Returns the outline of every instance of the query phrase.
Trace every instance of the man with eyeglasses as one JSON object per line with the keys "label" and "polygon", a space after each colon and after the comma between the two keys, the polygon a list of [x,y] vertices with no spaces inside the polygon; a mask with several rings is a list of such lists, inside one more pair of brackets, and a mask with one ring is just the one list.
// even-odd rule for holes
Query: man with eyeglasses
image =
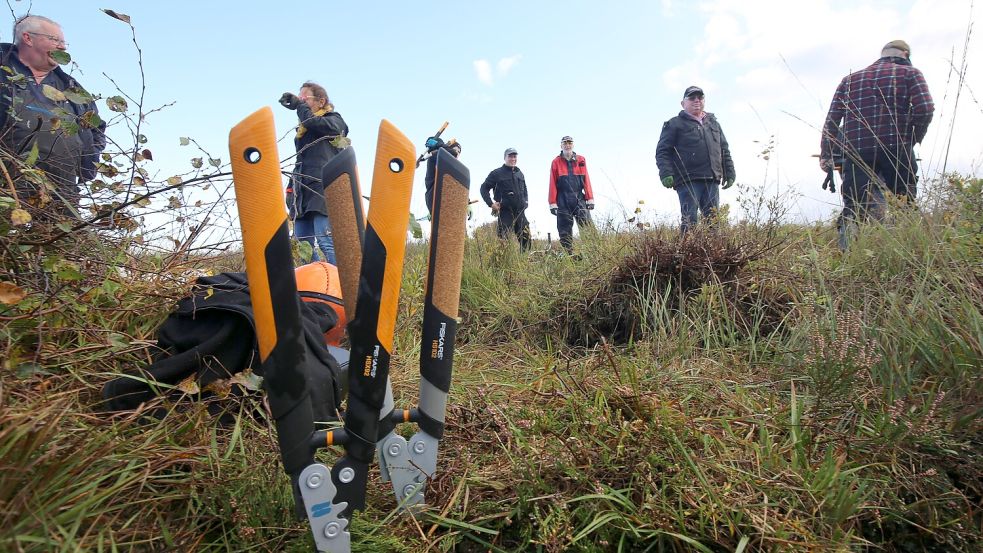
{"label": "man with eyeglasses", "polygon": [[572,136],[563,136],[561,140],[561,152],[551,163],[548,201],[551,213],[557,217],[557,229],[561,244],[569,254],[573,254],[573,224],[575,220],[581,232],[593,226],[589,210],[594,210],[594,202],[591,184],[584,157],[573,150],[574,142]]}
{"label": "man with eyeglasses", "polygon": [[53,187],[51,205],[47,208],[49,191],[18,171],[19,163],[5,164],[13,170],[18,197],[43,214],[77,215],[80,197],[78,182],[95,178],[97,158],[106,145],[105,123],[100,120],[95,102],[84,100],[89,96],[78,82],[59,67],[59,60],[67,61],[66,44],[60,25],[51,19],[37,15],[28,15],[18,19],[13,28],[14,44],[0,44],[0,107],[0,142],[6,158],[34,159],[34,167],[43,170]]}
{"label": "man with eyeglasses", "polygon": [[664,187],[675,190],[679,198],[681,213],[681,233],[685,233],[698,222],[698,212],[702,214],[705,222],[712,223],[719,204],[719,186],[726,190],[733,185],[736,179],[734,166],[727,141],[719,123],[713,114],[705,111],[705,93],[699,86],[690,86],[685,91],[681,104],[683,108],[677,116],[664,123],[656,151],[656,159],[661,181]]}

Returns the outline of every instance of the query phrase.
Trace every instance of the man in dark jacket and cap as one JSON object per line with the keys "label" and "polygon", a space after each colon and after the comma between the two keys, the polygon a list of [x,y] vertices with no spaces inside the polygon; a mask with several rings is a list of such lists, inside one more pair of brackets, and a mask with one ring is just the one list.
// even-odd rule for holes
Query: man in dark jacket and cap
{"label": "man in dark jacket and cap", "polygon": [[531,239],[528,221],[524,213],[528,205],[528,194],[524,175],[517,165],[517,150],[510,147],[504,151],[504,165],[490,172],[480,188],[480,193],[484,201],[498,217],[497,234],[499,238],[506,239],[513,235],[517,237],[522,250],[526,252],[531,246]]}
{"label": "man in dark jacket and cap", "polygon": [[726,189],[733,185],[736,179],[734,166],[726,138],[714,114],[704,111],[705,101],[704,91],[699,86],[690,86],[685,91],[681,103],[683,110],[675,117],[664,123],[656,153],[656,159],[663,186],[677,191],[681,210],[681,232],[685,232],[698,221],[698,210],[706,221],[712,220],[719,205],[719,187]]}
{"label": "man in dark jacket and cap", "polygon": [[836,90],[824,124],[821,141],[820,166],[824,172],[833,167],[835,154],[841,151],[844,158],[842,168],[843,182],[841,188],[843,207],[839,221],[839,246],[845,250],[857,218],[882,220],[886,208],[885,189],[903,199],[913,202],[917,193],[917,166],[913,146],[923,140],[934,113],[934,104],[923,74],[910,63],[910,46],[904,40],[896,40],[884,45],[879,59],[866,68],[844,77]]}
{"label": "man in dark jacket and cap", "polygon": [[0,144],[7,155],[30,162],[45,173],[52,186],[51,207],[45,207],[49,200],[47,187],[31,179],[31,174],[14,170],[15,185],[19,198],[49,213],[77,216],[80,197],[79,182],[95,178],[97,158],[106,145],[105,124],[99,117],[95,102],[76,80],[59,67],[59,60],[63,63],[70,59],[62,30],[57,22],[39,15],[28,15],[18,19],[13,28],[14,44],[0,44],[0,64],[5,70],[0,73]]}

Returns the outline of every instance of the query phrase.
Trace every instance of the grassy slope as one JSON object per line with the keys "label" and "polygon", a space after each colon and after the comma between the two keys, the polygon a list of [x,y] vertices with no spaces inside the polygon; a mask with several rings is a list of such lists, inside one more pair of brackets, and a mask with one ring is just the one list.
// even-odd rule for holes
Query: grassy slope
{"label": "grassy slope", "polygon": [[[536,253],[525,257],[480,231],[468,244],[449,427],[436,476],[428,491],[434,510],[414,518],[393,515],[394,498],[377,479],[370,482],[369,510],[357,516],[352,530],[358,550],[727,551],[861,550],[914,551],[973,551],[983,547],[983,443],[981,432],[983,333],[983,242],[978,189],[967,187],[919,217],[865,230],[848,254],[836,252],[830,227],[739,226],[682,243],[667,229],[601,234],[578,241],[579,259]],[[92,411],[101,385],[115,374],[145,363],[154,327],[186,289],[186,275],[217,263],[127,257],[115,248],[93,245],[19,253],[6,243],[3,276],[31,293],[0,311],[4,365],[0,383],[0,549],[14,551],[92,550],[303,551],[311,547],[306,526],[292,519],[287,481],[279,469],[274,436],[256,394],[212,402],[237,417],[223,425],[201,402],[162,402],[170,414],[157,424],[147,424],[134,414],[102,415]],[[409,251],[392,374],[398,403],[415,397],[424,248]]]}

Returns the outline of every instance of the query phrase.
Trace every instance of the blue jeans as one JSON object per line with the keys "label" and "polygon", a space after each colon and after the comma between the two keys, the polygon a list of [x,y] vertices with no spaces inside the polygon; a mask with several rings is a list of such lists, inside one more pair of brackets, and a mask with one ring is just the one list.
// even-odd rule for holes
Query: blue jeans
{"label": "blue jeans", "polygon": [[311,261],[321,261],[321,257],[318,252],[319,247],[323,254],[326,262],[336,264],[331,227],[328,217],[322,214],[314,213],[309,213],[296,219],[294,225],[294,235],[296,239],[308,242],[312,247],[312,254]]}
{"label": "blue jeans", "polygon": [[681,232],[686,233],[689,228],[697,224],[698,220],[698,212],[702,214],[707,224],[712,224],[712,220],[719,205],[719,194],[718,183],[714,181],[694,181],[696,182],[678,184],[675,189],[679,198],[681,213]]}

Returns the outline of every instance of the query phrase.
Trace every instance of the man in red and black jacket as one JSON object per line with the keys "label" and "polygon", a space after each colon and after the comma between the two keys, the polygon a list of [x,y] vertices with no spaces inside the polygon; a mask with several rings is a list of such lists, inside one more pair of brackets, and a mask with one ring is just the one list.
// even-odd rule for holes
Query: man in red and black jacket
{"label": "man in red and black jacket", "polygon": [[911,49],[905,41],[897,40],[884,45],[878,60],[866,68],[844,77],[837,88],[824,123],[821,143],[820,168],[826,172],[832,167],[835,152],[841,151],[844,155],[842,192],[844,205],[839,221],[840,247],[845,250],[857,219],[883,219],[886,208],[885,190],[913,203],[917,194],[917,166],[914,145],[923,141],[934,113],[934,104],[923,73],[912,65],[910,58]]}
{"label": "man in red and black jacket", "polygon": [[572,253],[573,247],[572,228],[575,219],[581,231],[593,225],[589,210],[594,210],[594,200],[589,176],[584,157],[573,152],[573,138],[565,135],[561,140],[561,152],[551,163],[549,190],[550,212],[557,217],[557,228],[561,243],[568,253]]}

